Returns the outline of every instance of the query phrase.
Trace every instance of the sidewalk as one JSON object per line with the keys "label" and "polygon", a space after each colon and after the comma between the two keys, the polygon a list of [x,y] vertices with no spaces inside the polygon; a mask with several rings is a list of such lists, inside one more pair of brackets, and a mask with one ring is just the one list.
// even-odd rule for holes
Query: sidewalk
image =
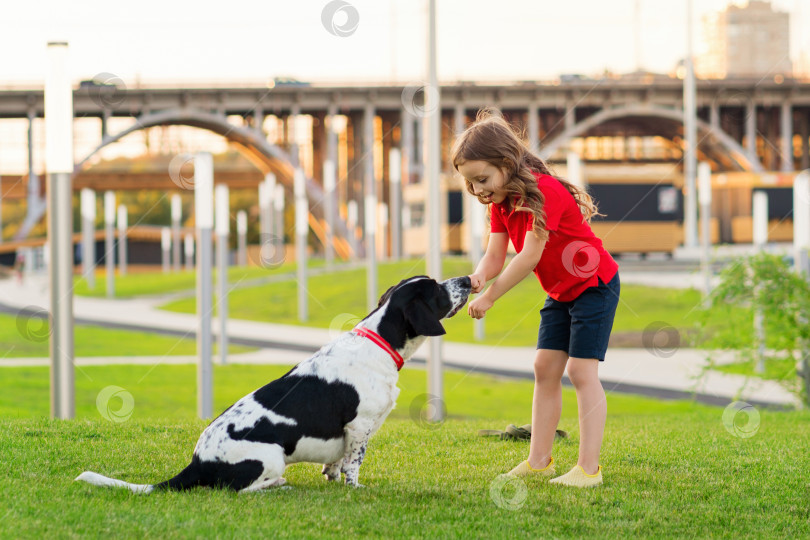
{"label": "sidewalk", "polygon": [[[611,348],[599,370],[606,392],[625,391],[670,397],[682,397],[696,392],[701,400],[722,405],[738,399],[754,404],[797,405],[799,400],[777,383],[710,371],[698,379],[705,366],[705,354],[703,350],[681,348],[668,357],[640,348]],[[228,319],[228,334],[231,341],[256,346],[261,350],[229,357],[229,363],[296,364],[336,336],[335,330]],[[143,329],[190,336],[195,336],[197,324],[196,315],[167,312],[156,308],[165,301],[160,298],[122,300],[74,297],[74,313],[77,322]],[[443,359],[448,368],[466,371],[475,371],[532,379],[534,353],[532,347],[509,347],[455,343],[444,340]],[[46,276],[33,276],[22,287],[14,280],[0,280],[0,304],[9,310],[32,309],[47,309],[50,304]],[[77,366],[110,363],[195,363],[196,357],[110,357],[76,359]],[[0,365],[48,365],[48,359],[15,359],[5,358]],[[686,286],[692,280],[700,281],[700,276],[679,274],[675,282],[675,276],[663,281],[669,285],[676,282]],[[636,282],[635,273],[643,284],[650,278],[638,272],[624,272],[621,277],[624,283]],[[428,349],[425,345],[413,356],[414,367],[425,362]],[[218,325],[215,317],[212,325],[215,336]],[[661,274],[656,272],[657,282],[661,283]]]}

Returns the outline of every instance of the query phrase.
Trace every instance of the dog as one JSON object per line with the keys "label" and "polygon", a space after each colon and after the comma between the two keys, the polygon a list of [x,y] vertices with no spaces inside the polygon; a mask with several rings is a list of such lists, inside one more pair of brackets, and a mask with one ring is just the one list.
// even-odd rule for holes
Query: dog
{"label": "dog", "polygon": [[465,276],[438,282],[426,276],[416,276],[388,289],[379,300],[378,307],[350,331],[341,335],[283,376],[240,399],[207,426],[197,442],[190,464],[173,478],[157,484],[133,484],[86,471],[75,479],[100,486],[125,488],[144,495],[160,489],[184,490],[199,486],[228,488],[240,492],[251,492],[285,484],[283,474],[288,464],[300,462],[324,463],[322,474],[330,481],[338,481],[342,472],[346,485],[361,487],[358,477],[369,439],[379,428],[395,405],[399,390],[396,385],[399,370],[428,337],[446,334],[440,320],[454,315],[465,305],[471,290],[471,279]]}

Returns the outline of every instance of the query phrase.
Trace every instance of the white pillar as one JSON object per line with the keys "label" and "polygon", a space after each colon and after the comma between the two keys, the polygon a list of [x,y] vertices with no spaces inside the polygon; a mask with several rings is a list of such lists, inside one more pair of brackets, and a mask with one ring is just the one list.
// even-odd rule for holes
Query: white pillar
{"label": "white pillar", "polygon": [[367,305],[368,311],[372,311],[377,306],[378,300],[378,283],[376,253],[377,194],[374,173],[373,149],[374,141],[374,122],[375,110],[372,104],[366,103],[363,119],[363,147],[365,155],[363,159],[365,164],[363,176],[364,180],[364,213],[366,261]]}
{"label": "white pillar", "polygon": [[279,235],[283,235],[283,231],[276,227],[275,205],[273,204],[273,200],[277,195],[276,189],[277,181],[275,173],[266,173],[264,180],[264,184],[265,188],[263,194],[265,199],[260,203],[264,209],[265,214],[266,231],[260,231],[266,234],[267,241],[276,241],[271,238]]}
{"label": "white pillar", "polygon": [[172,265],[175,272],[179,271],[181,266],[181,233],[180,226],[182,218],[182,202],[180,194],[173,194],[171,198],[172,243]]}
{"label": "white pillar", "polygon": [[[486,207],[471,197],[466,197],[469,201],[468,207],[470,214],[469,218],[470,222],[470,255],[473,268],[475,269],[483,256],[483,239],[486,216]],[[474,319],[474,339],[481,342],[485,336],[485,325],[484,318],[480,319]]]}
{"label": "white pillar", "polygon": [[398,261],[402,256],[402,221],[401,217],[402,211],[402,185],[401,181],[402,175],[402,156],[399,148],[392,148],[389,153],[389,174],[390,206],[391,248],[391,256],[394,261]]}
{"label": "white pillar", "polygon": [[94,190],[87,188],[82,188],[80,197],[82,228],[82,253],[83,275],[89,289],[94,291],[95,287],[95,243],[96,198]]}
{"label": "white pillar", "polygon": [[[325,159],[323,166],[324,204],[324,210],[326,223],[325,258],[327,269],[331,269],[334,261],[334,235],[336,219],[335,217],[336,211],[335,203],[336,195],[336,165],[334,161],[330,159]],[[327,137],[332,137],[328,133]]]}
{"label": "white pillar", "polygon": [[[762,191],[754,191],[752,204],[753,208],[753,243],[756,251],[761,252],[764,248],[767,242],[768,230],[768,196],[766,192]],[[760,373],[764,373],[765,369],[765,338],[764,315],[760,306],[759,298],[760,294],[760,288],[758,284],[755,284],[754,294],[755,302],[754,326],[755,338],[758,344],[756,372]]]}
{"label": "white pillar", "polygon": [[711,180],[711,168],[709,163],[705,162],[701,162],[698,166],[698,170],[700,213],[702,227],[701,244],[702,246],[701,265],[704,278],[704,290],[707,297],[711,292],[711,263],[710,259],[711,237],[711,203],[712,199]]}
{"label": "white pillar", "polygon": [[306,181],[304,172],[302,168],[296,167],[294,175],[295,222],[297,273],[298,307],[298,320],[305,323],[308,319],[308,295],[307,272],[308,257],[307,248],[307,238],[309,229],[308,222],[309,212],[306,191]]}
{"label": "white pillar", "polygon": [[581,188],[585,188],[585,183],[580,156],[575,152],[571,151],[567,153],[567,178],[569,182]]}
{"label": "white pillar", "polygon": [[128,217],[127,207],[123,204],[118,206],[117,211],[118,246],[119,266],[120,275],[127,275],[127,239]]}
{"label": "white pillar", "polygon": [[[425,178],[428,189],[426,202],[428,239],[427,270],[430,277],[441,281],[441,232],[442,228],[441,217],[440,163],[441,143],[441,107],[440,88],[438,83],[436,61],[436,0],[429,0],[428,21],[428,60],[428,83],[430,91],[425,92],[426,105],[425,132]],[[430,337],[429,342],[428,365],[428,393],[434,405],[428,412],[429,420],[436,422],[443,420],[443,385],[442,342],[441,337]]]}
{"label": "white pillar", "polygon": [[793,233],[794,251],[794,265],[796,270],[804,274],[810,274],[810,264],[808,264],[808,250],[810,250],[810,173],[807,171],[803,171],[794,178],[793,197],[793,219],[794,229]]}
{"label": "white pillar", "polygon": [[114,230],[116,206],[116,197],[114,191],[106,191],[104,197],[105,235],[105,261],[106,283],[106,296],[111,299],[115,294],[115,251]]}
{"label": "white pillar", "polygon": [[696,95],[695,80],[693,60],[692,31],[692,0],[687,0],[687,52],[685,60],[686,73],[684,79],[683,95],[684,135],[684,180],[685,188],[684,243],[686,247],[698,247],[697,219],[696,175],[697,159],[697,144]]}
{"label": "white pillar", "polygon": [[161,254],[162,272],[167,274],[170,270],[171,248],[172,243],[171,236],[171,229],[168,227],[161,227]]}
{"label": "white pillar", "polygon": [[50,42],[48,46],[48,67],[46,75],[44,97],[46,144],[46,166],[48,173],[47,205],[47,235],[50,252],[49,274],[50,278],[50,413],[52,418],[72,419],[75,415],[73,300],[73,251],[72,236],[73,228],[72,205],[73,142],[73,94],[68,66],[68,44],[64,42]]}
{"label": "white pillar", "polygon": [[357,232],[358,218],[358,206],[356,201],[352,200],[347,202],[347,225],[349,232],[349,239],[351,246],[352,252],[356,258],[358,252],[357,237],[356,230]]}
{"label": "white pillar", "polygon": [[244,210],[240,210],[237,214],[237,266],[245,266],[247,263],[247,227],[248,229],[247,220],[247,214]]}
{"label": "white pillar", "polygon": [[198,368],[197,375],[197,401],[199,417],[205,419],[213,416],[213,388],[211,318],[212,300],[212,262],[211,258],[213,218],[213,159],[211,153],[201,152],[194,157],[195,177],[194,187],[195,195],[195,219],[197,231],[197,316],[198,320],[197,337]]}
{"label": "white pillar", "polygon": [[184,240],[185,267],[185,269],[189,271],[193,269],[194,263],[193,256],[194,258],[194,236],[191,234],[186,234]]}
{"label": "white pillar", "polygon": [[228,340],[227,330],[228,308],[227,274],[228,270],[228,242],[230,227],[229,191],[227,185],[220,184],[215,187],[216,221],[217,279],[218,283],[218,305],[217,310],[219,321],[219,348],[220,364],[225,365],[227,362]]}
{"label": "white pillar", "polygon": [[273,227],[274,233],[270,239],[273,243],[274,247],[274,259],[279,265],[283,263],[285,258],[285,248],[284,243],[285,241],[284,226],[285,192],[283,184],[279,183],[275,187],[273,197],[273,214],[275,223]]}

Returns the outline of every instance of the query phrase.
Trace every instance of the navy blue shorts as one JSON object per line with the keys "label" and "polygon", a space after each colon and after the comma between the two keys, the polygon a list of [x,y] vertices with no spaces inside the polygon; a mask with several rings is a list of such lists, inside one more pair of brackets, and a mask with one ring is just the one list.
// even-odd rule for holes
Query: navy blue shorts
{"label": "navy blue shorts", "polygon": [[561,350],[568,353],[569,357],[582,358],[593,358],[604,361],[620,293],[620,281],[618,272],[606,285],[600,278],[597,286],[589,287],[571,302],[561,302],[548,297],[541,311],[541,322],[539,327],[537,349]]}

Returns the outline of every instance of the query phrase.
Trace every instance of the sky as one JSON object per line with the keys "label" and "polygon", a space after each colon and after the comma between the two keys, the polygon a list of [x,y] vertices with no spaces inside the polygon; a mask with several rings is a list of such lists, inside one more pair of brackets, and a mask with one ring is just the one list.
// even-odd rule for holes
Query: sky
{"label": "sky", "polygon": [[[65,39],[70,45],[70,70],[77,82],[107,72],[120,78],[127,86],[154,83],[261,83],[278,76],[314,82],[381,83],[407,83],[425,80],[427,0],[199,0],[194,2],[173,0],[29,0],[4,3],[0,20],[0,88],[42,85],[46,63],[46,42]],[[686,52],[687,0],[437,0],[437,68],[440,81],[473,81],[548,80],[567,73],[595,75],[607,70],[620,73],[641,69],[669,73]],[[801,50],[810,53],[810,2],[806,0],[773,0],[774,8],[791,12],[791,57],[796,60]],[[730,0],[693,0],[695,51],[700,52],[701,15],[724,9]]]}

